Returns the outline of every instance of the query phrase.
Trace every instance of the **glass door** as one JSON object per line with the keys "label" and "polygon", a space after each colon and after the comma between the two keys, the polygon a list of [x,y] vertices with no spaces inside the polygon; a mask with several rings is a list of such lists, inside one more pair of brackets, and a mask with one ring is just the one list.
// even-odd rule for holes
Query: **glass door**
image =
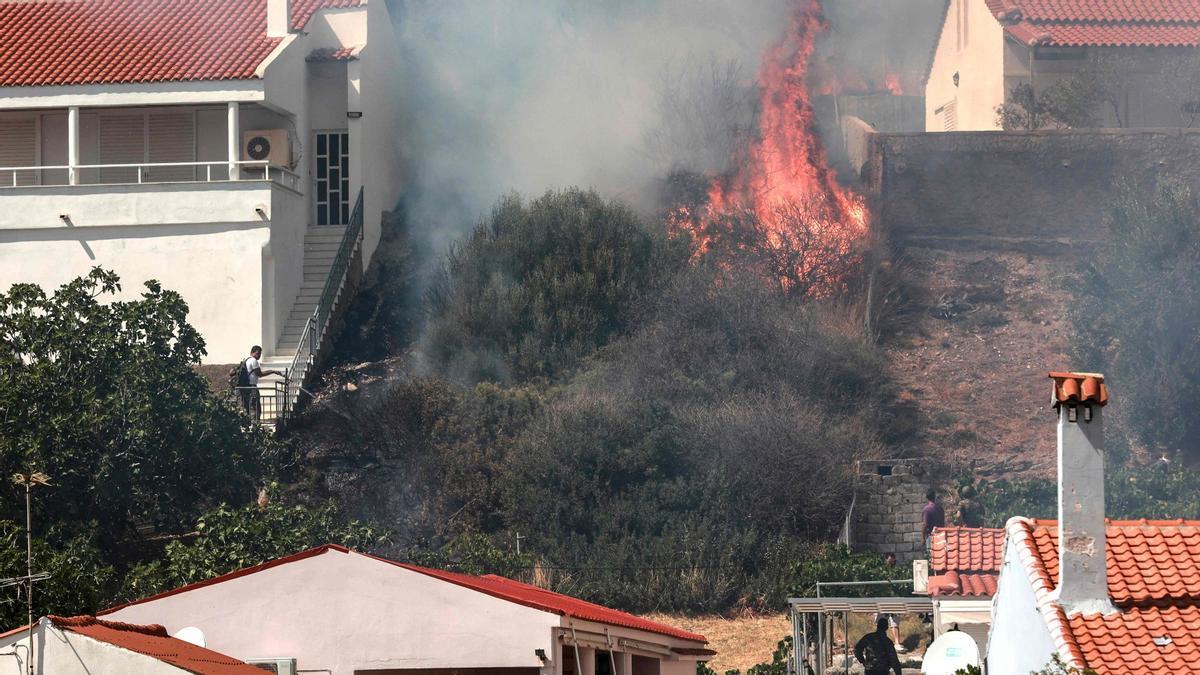
{"label": "glass door", "polygon": [[348,132],[344,130],[316,132],[315,172],[315,204],[317,225],[347,225],[350,219],[349,152]]}

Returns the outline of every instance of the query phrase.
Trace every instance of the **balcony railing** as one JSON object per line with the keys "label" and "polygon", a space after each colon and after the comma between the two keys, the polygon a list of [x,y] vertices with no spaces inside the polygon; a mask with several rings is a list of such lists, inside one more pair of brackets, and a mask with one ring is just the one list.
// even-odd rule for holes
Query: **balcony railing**
{"label": "balcony railing", "polygon": [[12,167],[0,167],[0,188],[75,185],[182,183],[228,181],[269,180],[295,191],[300,192],[301,180],[299,175],[283,167],[273,166],[267,161],[231,161],[155,163],[96,164],[68,166],[62,165]]}

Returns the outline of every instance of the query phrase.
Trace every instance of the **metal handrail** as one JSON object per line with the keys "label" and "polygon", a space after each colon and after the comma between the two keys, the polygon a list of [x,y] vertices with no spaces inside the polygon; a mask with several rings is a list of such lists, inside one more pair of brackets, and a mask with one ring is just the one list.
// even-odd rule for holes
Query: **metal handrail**
{"label": "metal handrail", "polygon": [[[361,244],[363,236],[363,190],[360,188],[350,220],[344,232],[336,255],[328,273],[321,295],[300,336],[292,362],[283,383],[284,403],[282,409],[284,421],[290,416],[293,397],[298,397],[309,369],[314,364],[338,298],[346,282],[350,263],[354,253]],[[293,383],[292,378],[298,374],[300,380]]]}
{"label": "metal handrail", "polygon": [[[18,185],[18,173],[59,170],[72,171],[114,169],[137,169],[137,183],[142,184],[144,180],[143,170],[151,171],[160,168],[193,168],[204,167],[206,171],[204,180],[174,180],[166,182],[213,182],[213,167],[258,170],[263,171],[263,180],[270,180],[271,173],[277,173],[280,178],[279,183],[299,192],[300,176],[285,167],[273,166],[266,160],[239,160],[231,162],[227,161],[185,162],[158,162],[102,164],[52,165],[34,166],[0,167],[0,173],[12,171],[12,182],[10,187],[26,187]],[[227,174],[222,179],[219,173],[217,180],[257,180],[253,178],[245,179],[239,177],[231,177]]]}

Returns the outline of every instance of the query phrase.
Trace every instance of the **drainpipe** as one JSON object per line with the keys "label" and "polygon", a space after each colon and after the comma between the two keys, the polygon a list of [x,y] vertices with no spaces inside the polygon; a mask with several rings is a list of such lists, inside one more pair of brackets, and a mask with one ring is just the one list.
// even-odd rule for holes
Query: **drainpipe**
{"label": "drainpipe", "polygon": [[79,179],[77,166],[79,165],[79,113],[80,111],[78,106],[70,106],[68,109],[68,185],[78,185]]}

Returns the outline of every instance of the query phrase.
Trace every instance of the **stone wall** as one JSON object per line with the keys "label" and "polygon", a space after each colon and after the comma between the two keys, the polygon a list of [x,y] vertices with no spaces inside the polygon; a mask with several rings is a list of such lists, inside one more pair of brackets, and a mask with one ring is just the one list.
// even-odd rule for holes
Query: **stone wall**
{"label": "stone wall", "polygon": [[922,533],[921,512],[925,503],[924,495],[928,488],[924,463],[917,459],[877,460],[860,462],[855,487],[854,506],[849,518],[848,539],[851,549],[859,552],[894,553],[901,568],[906,569],[913,560],[926,558]]}
{"label": "stone wall", "polygon": [[1006,132],[878,133],[870,136],[867,162],[860,169],[869,192],[877,199],[880,221],[886,230],[902,237],[916,235],[949,236],[976,235],[1047,240],[1093,239],[1103,235],[1107,205],[1118,183],[1125,180],[1145,187],[1162,175],[1173,175],[1200,186],[1200,130],[1166,129],[1129,130],[1055,130]]}

